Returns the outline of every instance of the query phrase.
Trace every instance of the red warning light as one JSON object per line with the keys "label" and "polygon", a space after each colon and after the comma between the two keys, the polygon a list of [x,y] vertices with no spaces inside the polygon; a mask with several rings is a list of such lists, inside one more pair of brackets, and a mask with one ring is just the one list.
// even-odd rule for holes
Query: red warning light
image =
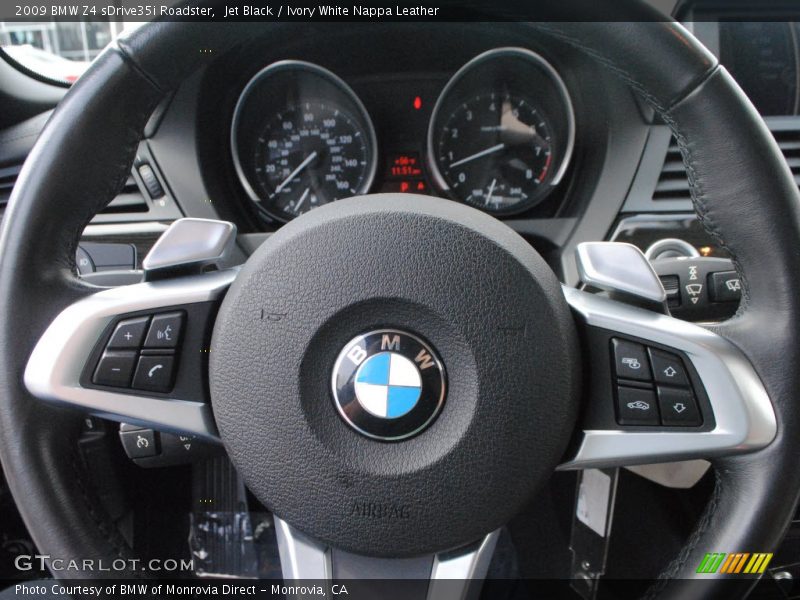
{"label": "red warning light", "polygon": [[415,110],[420,110],[422,106],[422,100],[420,96],[416,96],[413,101],[413,106]]}
{"label": "red warning light", "polygon": [[406,181],[402,181],[400,184],[400,191],[403,192],[407,192],[409,189],[409,183]]}

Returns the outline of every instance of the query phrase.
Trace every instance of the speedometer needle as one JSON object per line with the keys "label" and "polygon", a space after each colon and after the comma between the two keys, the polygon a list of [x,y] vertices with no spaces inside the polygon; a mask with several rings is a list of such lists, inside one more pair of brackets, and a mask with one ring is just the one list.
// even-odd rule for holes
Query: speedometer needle
{"label": "speedometer needle", "polygon": [[308,196],[310,191],[310,189],[308,186],[298,200],[294,208],[295,213],[299,214],[301,206],[302,206],[305,200]]}
{"label": "speedometer needle", "polygon": [[290,175],[279,184],[275,189],[276,194],[281,192],[285,186],[286,186],[301,172],[317,157],[317,151],[314,151],[306,157],[290,174]]}
{"label": "speedometer needle", "polygon": [[492,197],[495,187],[497,181],[495,177],[491,183],[489,187],[485,202],[486,206],[488,206],[492,198]]}
{"label": "speedometer needle", "polygon": [[466,163],[476,159],[499,151],[505,148],[505,143],[500,143],[496,145],[488,148],[487,148],[476,153],[461,159],[450,164],[450,168],[452,168]]}

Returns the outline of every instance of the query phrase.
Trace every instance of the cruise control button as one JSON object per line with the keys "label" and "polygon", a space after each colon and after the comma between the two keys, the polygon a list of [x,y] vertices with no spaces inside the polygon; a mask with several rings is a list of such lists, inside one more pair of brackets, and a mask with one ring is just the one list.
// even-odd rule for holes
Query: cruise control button
{"label": "cruise control button", "polygon": [[643,345],[615,338],[612,341],[616,376],[622,378],[633,379],[643,381],[652,381],[646,350]]}
{"label": "cruise control button", "polygon": [[651,348],[649,348],[650,357],[656,383],[687,387],[689,386],[689,381],[688,376],[682,361],[678,356],[662,351]]}
{"label": "cruise control button", "polygon": [[662,419],[663,426],[677,426],[692,427],[702,425],[702,418],[700,414],[695,400],[691,391],[666,387],[658,387],[658,398]]}
{"label": "cruise control button", "polygon": [[126,453],[130,459],[156,456],[158,453],[156,434],[152,429],[140,429],[134,431],[120,432],[120,438]]}
{"label": "cruise control button", "polygon": [[92,380],[94,384],[118,387],[128,387],[131,379],[131,375],[135,364],[136,352],[122,352],[106,351],[101,358],[94,373]]}
{"label": "cruise control button", "polygon": [[654,390],[617,386],[617,407],[618,423],[622,425],[660,425],[658,410],[656,404],[656,398]]}
{"label": "cruise control button", "polygon": [[176,348],[183,324],[183,312],[175,312],[173,313],[158,314],[153,317],[145,343],[145,347],[150,348]]}
{"label": "cruise control button", "polygon": [[738,302],[741,297],[741,280],[737,271],[727,271],[723,272],[714,272],[709,275],[711,296],[711,300],[715,302]]}
{"label": "cruise control button", "polygon": [[158,392],[167,392],[171,390],[173,381],[174,356],[155,356],[149,355],[140,357],[133,382],[133,387],[136,389]]}
{"label": "cruise control button", "polygon": [[120,322],[117,326],[108,344],[108,348],[137,348],[140,346],[145,333],[149,317],[138,317],[140,318],[128,319]]}

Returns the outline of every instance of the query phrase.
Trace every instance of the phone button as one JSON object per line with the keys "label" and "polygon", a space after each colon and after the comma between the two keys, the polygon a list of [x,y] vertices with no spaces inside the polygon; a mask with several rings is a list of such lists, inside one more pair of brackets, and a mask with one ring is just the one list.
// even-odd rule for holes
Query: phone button
{"label": "phone button", "polygon": [[158,392],[169,392],[172,388],[173,384],[174,356],[160,356],[146,355],[140,357],[133,380],[133,388],[142,390]]}

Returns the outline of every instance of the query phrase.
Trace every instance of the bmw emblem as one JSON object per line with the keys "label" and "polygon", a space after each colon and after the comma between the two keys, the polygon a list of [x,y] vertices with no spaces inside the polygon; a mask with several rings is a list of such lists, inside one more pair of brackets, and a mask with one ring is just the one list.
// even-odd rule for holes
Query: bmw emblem
{"label": "bmw emblem", "polygon": [[379,440],[396,441],[414,436],[431,424],[441,409],[444,402],[446,389],[444,367],[433,349],[422,339],[407,332],[391,329],[382,329],[363,334],[350,341],[341,351],[333,368],[332,387],[335,406],[346,423],[365,436]]}

